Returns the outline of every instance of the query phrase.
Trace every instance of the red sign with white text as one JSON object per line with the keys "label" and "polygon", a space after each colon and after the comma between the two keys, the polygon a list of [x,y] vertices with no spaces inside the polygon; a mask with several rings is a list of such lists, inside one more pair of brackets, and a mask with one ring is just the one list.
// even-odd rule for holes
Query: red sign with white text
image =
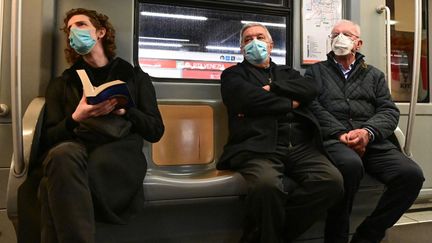
{"label": "red sign with white text", "polygon": [[215,70],[222,71],[231,66],[235,65],[237,63],[231,63],[217,62],[213,62],[193,61],[184,61],[183,67],[181,68],[188,69],[208,70]]}
{"label": "red sign with white text", "polygon": [[140,66],[144,67],[161,68],[177,68],[176,61],[174,60],[156,59],[152,59],[140,58],[139,60]]}
{"label": "red sign with white text", "polygon": [[222,71],[216,71],[200,70],[196,70],[184,69],[182,72],[182,78],[186,78],[205,79],[220,79],[220,78]]}
{"label": "red sign with white text", "polygon": [[154,70],[160,68],[175,70],[181,71],[181,78],[204,79],[220,79],[221,72],[231,66],[236,65],[236,63],[224,62],[192,61],[194,60],[180,60],[158,59],[144,58],[140,58],[139,61],[141,68],[149,68],[149,70]]}

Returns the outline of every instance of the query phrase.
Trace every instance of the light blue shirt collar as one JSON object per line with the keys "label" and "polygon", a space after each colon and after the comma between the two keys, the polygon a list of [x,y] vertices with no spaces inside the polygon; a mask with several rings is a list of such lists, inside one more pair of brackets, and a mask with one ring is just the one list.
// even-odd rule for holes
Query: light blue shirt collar
{"label": "light blue shirt collar", "polygon": [[353,68],[356,60],[355,60],[349,65],[348,69],[346,69],[342,66],[344,65],[342,65],[335,60],[337,59],[333,59],[337,65],[344,75],[345,79],[347,79],[349,74]]}

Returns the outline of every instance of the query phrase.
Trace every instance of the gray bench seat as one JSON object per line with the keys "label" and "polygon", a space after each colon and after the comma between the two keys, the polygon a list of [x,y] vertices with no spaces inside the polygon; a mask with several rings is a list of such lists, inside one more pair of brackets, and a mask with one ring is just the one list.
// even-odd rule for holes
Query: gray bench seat
{"label": "gray bench seat", "polygon": [[[143,150],[148,160],[148,171],[143,183],[144,192],[146,200],[144,210],[127,225],[113,225],[101,223],[97,223],[97,236],[98,242],[138,242],[236,242],[241,234],[241,227],[244,213],[242,196],[246,195],[246,185],[240,174],[230,171],[219,171],[215,169],[215,162],[221,151],[226,134],[226,126],[216,123],[223,123],[224,113],[220,103],[211,109],[211,116],[205,121],[214,124],[210,128],[206,125],[202,126],[203,120],[198,120],[197,140],[185,139],[189,146],[194,146],[201,151],[195,155],[188,153],[179,155],[177,151],[188,151],[184,143],[176,144],[173,138],[180,135],[172,134],[168,127],[173,126],[178,130],[175,123],[164,121],[168,128],[166,140],[152,146],[145,144]],[[43,112],[44,98],[36,98],[31,103],[23,118],[25,132],[24,139],[24,147],[27,172],[38,143],[40,127],[40,122]],[[366,175],[362,183],[354,204],[351,228],[351,233],[361,220],[371,212],[384,188],[383,185]],[[27,174],[17,176],[11,173],[8,186],[8,214],[11,220],[17,225],[18,215],[18,189],[26,179]],[[324,217],[301,237],[302,242],[322,242]],[[181,117],[172,117],[168,114],[163,114],[164,118],[185,120]],[[185,124],[190,124],[192,118],[188,117]],[[201,109],[198,114],[203,114]]]}

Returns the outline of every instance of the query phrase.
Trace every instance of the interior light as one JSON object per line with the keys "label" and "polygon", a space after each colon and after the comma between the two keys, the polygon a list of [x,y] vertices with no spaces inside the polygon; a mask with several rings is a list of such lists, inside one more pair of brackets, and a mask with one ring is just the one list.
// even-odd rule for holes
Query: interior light
{"label": "interior light", "polygon": [[169,18],[185,19],[192,20],[197,20],[204,21],[208,19],[207,17],[201,16],[184,15],[178,14],[171,14],[163,13],[151,12],[143,11],[139,14],[146,16],[160,17]]}
{"label": "interior light", "polygon": [[211,46],[209,45],[205,47],[210,50],[222,50],[237,51],[238,51],[239,53],[240,49],[239,47],[232,47],[216,46]]}
{"label": "interior light", "polygon": [[178,47],[183,47],[183,45],[179,44],[171,43],[167,43],[151,42],[139,42],[139,45],[150,46],[156,46],[171,47],[175,47],[180,48]]}
{"label": "interior light", "polygon": [[[210,50],[222,50],[235,51],[240,52],[240,47],[232,47],[216,46],[209,46],[211,45],[205,47]],[[279,54],[286,54],[286,50],[278,49],[272,49],[272,53]]]}
{"label": "interior light", "polygon": [[141,39],[157,40],[168,41],[186,42],[187,42],[191,41],[187,39],[183,39],[169,38],[153,37],[152,37],[138,37]]}
{"label": "interior light", "polygon": [[278,23],[262,22],[253,21],[249,21],[241,20],[241,22],[242,24],[257,23],[261,24],[265,26],[269,26],[276,27],[285,28],[286,26],[286,24]]}
{"label": "interior light", "polygon": [[279,54],[286,54],[286,50],[278,49],[274,49],[273,48],[272,53]]}

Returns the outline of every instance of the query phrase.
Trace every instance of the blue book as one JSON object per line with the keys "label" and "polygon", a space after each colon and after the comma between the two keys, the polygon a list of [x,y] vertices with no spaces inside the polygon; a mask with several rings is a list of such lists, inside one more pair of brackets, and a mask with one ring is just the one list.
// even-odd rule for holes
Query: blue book
{"label": "blue book", "polygon": [[134,103],[127,86],[126,82],[120,80],[116,80],[105,83],[97,87],[93,86],[85,70],[81,68],[80,70],[76,70],[81,80],[83,87],[83,91],[87,99],[87,104],[97,104],[106,100],[111,99],[116,99],[118,102],[117,108],[124,108],[135,107]]}

